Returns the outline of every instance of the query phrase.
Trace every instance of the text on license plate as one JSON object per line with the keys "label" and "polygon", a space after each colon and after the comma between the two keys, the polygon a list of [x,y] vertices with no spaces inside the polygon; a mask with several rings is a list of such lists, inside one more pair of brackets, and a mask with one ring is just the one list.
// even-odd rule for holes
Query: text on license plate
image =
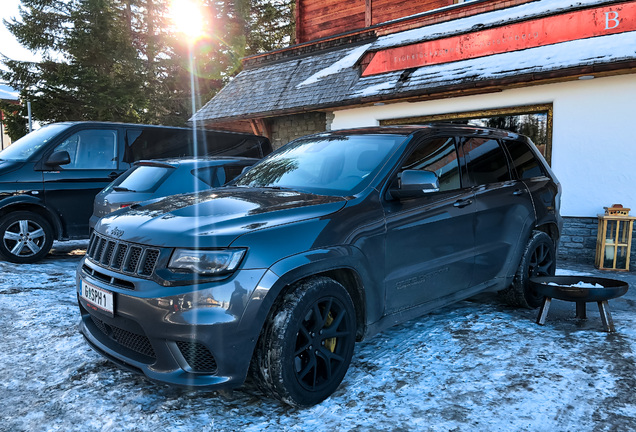
{"label": "text on license plate", "polygon": [[81,289],[80,296],[84,299],[91,305],[96,307],[101,310],[107,312],[112,315],[114,314],[113,299],[113,294],[107,291],[89,284],[82,280],[81,285]]}

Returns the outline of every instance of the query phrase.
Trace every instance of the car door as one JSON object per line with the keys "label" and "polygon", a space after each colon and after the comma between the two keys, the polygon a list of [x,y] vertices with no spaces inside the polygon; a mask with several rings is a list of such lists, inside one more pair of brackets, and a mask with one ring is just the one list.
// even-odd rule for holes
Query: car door
{"label": "car door", "polygon": [[472,285],[487,283],[497,277],[504,277],[506,268],[514,253],[526,239],[522,238],[522,234],[527,232],[527,228],[534,218],[534,209],[526,185],[512,176],[506,155],[498,139],[480,136],[476,137],[461,137],[460,152],[465,156],[467,167],[467,183],[473,188],[475,199],[475,267]]}
{"label": "car door", "polygon": [[400,172],[407,169],[433,171],[438,175],[440,183],[439,191],[415,198],[385,201],[384,207],[387,230],[386,234],[385,271],[386,313],[394,312],[412,307],[450,295],[469,286],[473,270],[474,223],[474,198],[472,189],[463,187],[461,179],[462,163],[456,149],[455,138],[448,136],[428,137],[420,142],[402,162]]}
{"label": "car door", "polygon": [[59,214],[68,238],[78,238],[87,237],[89,232],[88,224],[93,208],[93,202],[96,195],[119,175],[124,171],[119,166],[118,158],[119,152],[119,136],[117,128],[100,127],[75,131],[56,146],[52,153],[67,152],[70,158],[70,163],[58,166],[43,165],[44,197],[47,206]]}

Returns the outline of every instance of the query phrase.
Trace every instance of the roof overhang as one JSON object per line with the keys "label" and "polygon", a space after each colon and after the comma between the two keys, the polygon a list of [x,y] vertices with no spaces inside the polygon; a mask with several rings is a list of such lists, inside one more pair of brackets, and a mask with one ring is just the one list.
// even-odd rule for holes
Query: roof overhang
{"label": "roof overhang", "polygon": [[[636,69],[636,1],[570,0],[540,0],[524,5],[386,36],[333,50],[323,51],[266,64],[243,71],[192,118],[209,123],[269,117],[312,111],[333,110],[370,104],[445,98],[466,95],[496,92],[511,88],[572,80],[586,75],[601,76],[635,73]],[[398,53],[410,56],[407,62],[397,61],[373,66],[374,59],[390,58]]]}

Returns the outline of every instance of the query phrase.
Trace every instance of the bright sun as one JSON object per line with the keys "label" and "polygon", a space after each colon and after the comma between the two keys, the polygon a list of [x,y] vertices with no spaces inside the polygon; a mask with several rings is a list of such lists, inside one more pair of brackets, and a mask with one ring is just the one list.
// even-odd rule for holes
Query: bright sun
{"label": "bright sun", "polygon": [[189,40],[194,41],[202,37],[205,33],[203,14],[200,1],[192,0],[172,0],[170,8],[170,16],[177,30],[185,34]]}

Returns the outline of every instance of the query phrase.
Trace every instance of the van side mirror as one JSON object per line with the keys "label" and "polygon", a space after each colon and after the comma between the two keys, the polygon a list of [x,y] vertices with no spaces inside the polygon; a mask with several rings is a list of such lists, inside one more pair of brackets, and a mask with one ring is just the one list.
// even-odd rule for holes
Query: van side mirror
{"label": "van side mirror", "polygon": [[420,197],[430,193],[439,191],[439,179],[436,173],[430,171],[416,170],[406,170],[402,172],[400,181],[398,186],[390,189],[390,192],[393,197],[399,199]]}
{"label": "van side mirror", "polygon": [[46,161],[44,165],[55,166],[59,166],[68,164],[71,162],[69,153],[66,151],[59,151],[52,153]]}

